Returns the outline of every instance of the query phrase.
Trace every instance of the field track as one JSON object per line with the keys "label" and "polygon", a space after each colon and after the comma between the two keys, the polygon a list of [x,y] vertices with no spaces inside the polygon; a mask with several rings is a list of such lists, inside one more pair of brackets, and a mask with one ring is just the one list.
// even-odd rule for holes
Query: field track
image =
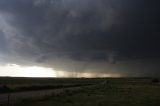
{"label": "field track", "polygon": [[[43,90],[29,91],[21,92],[4,94],[0,94],[0,106],[4,106],[2,105],[7,106],[5,105],[9,104],[8,106],[18,103],[24,100],[38,100],[46,98],[53,95],[57,95],[61,93],[63,93],[67,90],[68,90],[72,91],[77,90],[83,87],[81,86],[79,87],[75,87],[63,88],[57,89]],[[90,85],[88,86],[92,86],[94,85]]]}

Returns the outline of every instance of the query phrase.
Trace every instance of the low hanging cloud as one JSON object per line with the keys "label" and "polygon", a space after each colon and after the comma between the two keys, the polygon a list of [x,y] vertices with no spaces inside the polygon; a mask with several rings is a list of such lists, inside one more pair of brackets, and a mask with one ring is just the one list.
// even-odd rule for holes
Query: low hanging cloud
{"label": "low hanging cloud", "polygon": [[158,1],[149,2],[149,0],[141,0],[143,1],[133,0],[130,1],[126,0],[0,0],[0,58],[1,64],[12,63],[29,66],[36,65],[54,68],[56,70],[75,72],[90,72],[118,74],[134,76],[138,76],[157,75],[159,69],[159,61],[160,53],[158,36],[160,33],[158,27],[159,19],[160,17],[158,13],[159,10]]}

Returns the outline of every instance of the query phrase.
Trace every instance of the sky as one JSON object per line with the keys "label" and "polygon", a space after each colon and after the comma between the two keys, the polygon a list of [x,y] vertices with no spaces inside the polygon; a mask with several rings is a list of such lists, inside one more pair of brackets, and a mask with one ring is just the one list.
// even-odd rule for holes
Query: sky
{"label": "sky", "polygon": [[[160,76],[160,26],[160,1],[156,0],[0,0],[0,76],[22,76],[35,77],[32,75],[46,77],[71,77],[127,77],[125,76],[134,77],[145,77]],[[48,73],[48,75],[44,74],[39,75],[43,68],[43,73]],[[25,74],[28,72],[32,74]]]}

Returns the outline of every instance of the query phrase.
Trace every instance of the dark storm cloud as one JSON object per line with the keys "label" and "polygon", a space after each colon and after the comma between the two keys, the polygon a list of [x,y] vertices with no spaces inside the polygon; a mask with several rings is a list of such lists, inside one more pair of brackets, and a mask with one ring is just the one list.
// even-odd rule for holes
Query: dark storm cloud
{"label": "dark storm cloud", "polygon": [[7,42],[6,42],[4,33],[1,31],[0,32],[0,51],[3,53],[7,52]]}
{"label": "dark storm cloud", "polygon": [[[159,37],[160,31],[159,32],[160,17],[159,12],[160,10],[159,5],[159,1],[141,0],[142,1],[136,0],[0,0],[0,23],[1,21],[0,30],[1,46],[0,52],[5,61],[26,64],[38,64],[55,68],[58,70],[71,70],[86,71],[90,70],[102,72],[117,73],[115,72],[130,74],[136,70],[140,70],[148,75],[151,71],[147,70],[143,71],[143,68],[137,68],[140,67],[146,67],[141,64],[147,61],[151,64],[148,69],[152,69],[154,64],[158,65],[153,67],[158,70],[159,59],[156,62],[150,63],[150,61],[160,57]],[[15,62],[13,57],[19,58]],[[1,53],[6,51],[6,54]],[[135,67],[135,70],[130,68]]]}
{"label": "dark storm cloud", "polygon": [[[14,34],[14,38],[9,36],[13,41],[10,43],[16,43],[16,45],[21,47],[13,48],[20,52],[20,54],[29,54],[27,55],[34,54],[45,53],[47,55],[51,53],[62,55],[60,56],[66,55],[70,56],[74,58],[79,58],[79,56],[85,59],[86,58],[85,54],[91,55],[90,53],[94,55],[98,50],[104,54],[109,50],[105,48],[106,42],[105,40],[102,40],[107,38],[105,32],[107,30],[113,25],[114,12],[114,8],[111,7],[109,0],[107,3],[103,4],[104,1],[97,2],[96,0],[80,1],[79,0],[75,1],[72,0],[68,1],[62,1],[64,0],[58,1],[54,0],[52,4],[50,1],[43,2],[45,1],[37,2],[36,3],[28,1],[29,2],[15,2],[11,6],[11,2],[7,9],[1,9],[8,12],[13,15],[14,19],[9,21],[10,26],[16,26],[16,30],[20,30],[20,34]],[[35,48],[29,46],[36,46]],[[37,53],[31,53],[31,51],[35,52]],[[25,39],[27,41],[24,44]],[[59,53],[53,53],[57,51]],[[32,50],[32,48],[37,50]]]}

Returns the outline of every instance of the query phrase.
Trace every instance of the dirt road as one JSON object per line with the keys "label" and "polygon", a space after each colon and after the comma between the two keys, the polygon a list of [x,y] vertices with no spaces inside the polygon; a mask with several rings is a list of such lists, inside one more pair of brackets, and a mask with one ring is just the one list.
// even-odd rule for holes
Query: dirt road
{"label": "dirt road", "polygon": [[22,92],[12,93],[4,94],[0,94],[0,106],[3,105],[9,104],[13,106],[13,104],[20,102],[24,100],[29,100],[27,99],[35,100],[39,100],[44,98],[47,97],[54,95],[56,95],[62,93],[63,93],[67,90],[73,90],[71,91],[77,90],[81,88],[82,88],[82,86],[80,87],[75,87],[65,88],[48,90],[44,90],[30,91]]}

